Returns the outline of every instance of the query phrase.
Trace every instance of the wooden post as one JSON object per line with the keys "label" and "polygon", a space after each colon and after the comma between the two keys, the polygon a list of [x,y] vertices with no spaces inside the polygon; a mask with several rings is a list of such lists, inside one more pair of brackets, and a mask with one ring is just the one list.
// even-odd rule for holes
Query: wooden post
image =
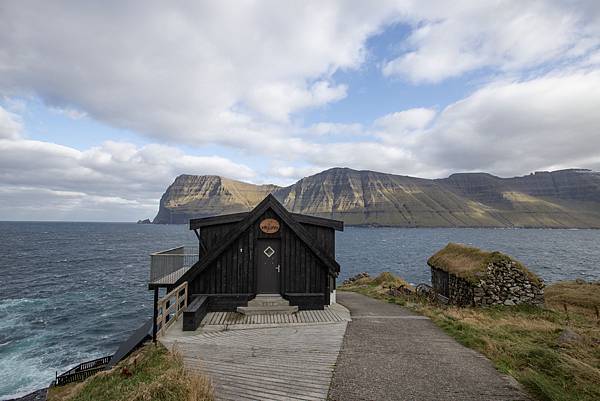
{"label": "wooden post", "polygon": [[153,312],[153,323],[152,338],[154,343],[156,343],[157,335],[157,324],[158,310],[157,306],[158,302],[158,298],[159,288],[155,286],[154,291]]}

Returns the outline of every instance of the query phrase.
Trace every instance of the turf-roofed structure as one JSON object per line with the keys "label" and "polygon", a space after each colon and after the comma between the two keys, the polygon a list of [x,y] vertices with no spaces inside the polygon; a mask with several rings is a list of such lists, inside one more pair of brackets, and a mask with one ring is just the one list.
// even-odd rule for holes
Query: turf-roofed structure
{"label": "turf-roofed structure", "polygon": [[544,303],[543,289],[544,285],[541,279],[527,269],[523,264],[500,252],[490,252],[460,244],[451,243],[429,258],[428,263],[431,269],[432,285],[436,292],[448,298],[450,303],[461,306],[481,306],[530,304],[539,305]]}

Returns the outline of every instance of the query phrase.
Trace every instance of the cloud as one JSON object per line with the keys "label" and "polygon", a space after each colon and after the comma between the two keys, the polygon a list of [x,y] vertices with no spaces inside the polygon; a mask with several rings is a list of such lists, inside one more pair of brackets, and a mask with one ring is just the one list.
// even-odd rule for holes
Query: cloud
{"label": "cloud", "polygon": [[[69,147],[41,141],[17,138],[13,139],[0,139],[0,186],[4,203],[12,206],[0,209],[0,219],[57,219],[64,218],[73,220],[75,215],[84,220],[135,220],[141,217],[151,217],[157,210],[160,196],[177,175],[184,173],[195,174],[212,174],[247,180],[254,178],[256,174],[251,168],[219,156],[197,156],[186,154],[175,148],[163,145],[151,144],[141,147],[128,143],[108,141],[99,146],[82,151]],[[128,207],[129,218],[123,218]],[[35,213],[28,212],[35,209]]]}
{"label": "cloud", "polygon": [[324,81],[318,81],[308,88],[282,83],[275,83],[262,86],[253,91],[248,100],[248,104],[251,108],[276,121],[283,122],[287,122],[291,112],[301,110],[305,108],[321,106],[331,102],[339,100],[346,97],[347,85],[341,85],[331,86],[331,83]]}
{"label": "cloud", "polygon": [[21,134],[22,130],[22,123],[20,117],[17,115],[8,111],[0,106],[0,139],[6,138],[9,139],[14,139],[18,138]]}
{"label": "cloud", "polygon": [[[591,69],[555,72],[536,78],[525,80],[497,81],[484,85],[473,93],[439,111],[423,108],[410,109],[381,116],[359,133],[360,141],[321,143],[297,142],[287,154],[321,169],[337,166],[367,169],[433,178],[461,171],[483,171],[505,176],[521,175],[537,170],[548,170],[577,167],[600,169],[600,135],[598,130],[600,120],[600,71]],[[308,167],[287,169],[279,165],[270,172],[274,176],[288,177],[308,171]]]}
{"label": "cloud", "polygon": [[69,108],[65,108],[53,107],[52,106],[51,111],[58,114],[64,115],[71,119],[76,120],[82,119],[83,118],[87,116],[87,113],[75,109]]}
{"label": "cloud", "polygon": [[436,115],[435,109],[419,108],[415,108],[389,114],[379,118],[374,123],[374,127],[376,131],[376,136],[388,143],[392,143],[409,145],[411,141],[415,141],[413,133],[419,132],[427,127],[433,120]]}
{"label": "cloud", "polygon": [[422,140],[418,143],[429,163],[444,167],[447,171],[458,170],[484,170],[506,175],[522,174],[531,170],[573,167],[596,167],[600,165],[600,135],[598,131],[600,120],[600,71],[592,70],[550,74],[530,80],[491,83],[483,87],[464,99],[449,106],[441,112],[432,128],[422,134]]}
{"label": "cloud", "polygon": [[356,123],[339,123],[323,122],[319,122],[308,127],[306,132],[310,135],[324,136],[333,135],[362,135],[364,131],[362,124]]}
{"label": "cloud", "polygon": [[116,197],[90,195],[82,192],[57,191],[44,188],[19,186],[0,186],[0,211],[0,218],[13,221],[28,220],[42,221],[47,220],[94,221],[102,220],[115,221],[133,221],[151,216],[156,212],[156,203],[127,199]]}
{"label": "cloud", "polygon": [[[11,218],[11,210],[74,214],[122,219],[128,207],[145,218],[154,213],[161,193],[177,174],[217,174],[239,179],[284,184],[329,167],[342,166],[437,178],[456,171],[481,170],[503,175],[519,175],[533,170],[569,167],[600,168],[598,137],[600,98],[600,4],[596,1],[505,1],[493,3],[466,1],[380,1],[376,7],[363,1],[291,2],[213,2],[167,3],[155,1],[105,2],[100,6],[84,2],[24,1],[3,3],[0,15],[0,91],[5,106],[0,111],[0,204],[8,205],[0,218]],[[307,110],[326,107],[350,96],[358,97],[346,103],[362,107],[351,77],[369,80],[370,62],[380,67],[386,77],[407,79],[414,83],[436,83],[452,77],[463,77],[462,85],[474,85],[468,72],[476,72],[477,88],[448,106],[419,93],[419,106],[386,114],[369,121],[353,121],[352,106],[342,105],[330,121],[313,121]],[[73,119],[86,117],[145,136],[146,146],[111,140],[83,150],[47,141],[26,139],[26,133],[39,127],[17,99],[41,98],[49,109]],[[411,30],[392,46],[397,52],[375,60],[367,41],[395,23]],[[199,156],[206,144],[226,146],[245,159],[243,163],[219,155]],[[410,102],[379,90],[376,83],[372,92],[383,96],[374,102]]]}
{"label": "cloud", "polygon": [[526,1],[513,0],[493,3],[466,1],[453,2],[431,1],[414,3],[406,8],[407,21],[414,27],[406,42],[402,44],[403,54],[384,63],[382,69],[385,76],[403,76],[414,82],[438,82],[447,78],[459,76],[467,72],[488,67],[502,71],[519,71],[562,60],[574,60],[600,46],[600,6],[596,0],[588,0],[571,2],[553,1]]}
{"label": "cloud", "polygon": [[284,136],[291,115],[307,108],[322,106],[346,97],[347,86],[333,80],[335,71],[358,68],[365,61],[365,40],[380,29],[397,7],[393,2],[382,2],[375,8],[363,2],[330,1],[326,2],[241,2],[235,1],[168,3],[157,1],[105,2],[100,6],[68,1],[25,1],[3,4],[0,20],[0,90],[13,97],[35,95],[57,110],[84,112],[95,119],[163,141],[196,145],[216,143],[243,149],[249,137]]}

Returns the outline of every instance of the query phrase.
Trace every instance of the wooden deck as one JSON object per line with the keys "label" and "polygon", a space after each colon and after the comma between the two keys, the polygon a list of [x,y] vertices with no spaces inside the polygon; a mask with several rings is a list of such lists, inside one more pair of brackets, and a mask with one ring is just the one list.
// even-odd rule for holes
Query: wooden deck
{"label": "wooden deck", "polygon": [[346,309],[339,305],[324,311],[299,311],[295,320],[276,315],[238,316],[228,313],[212,313],[206,317],[201,328],[194,332],[181,332],[181,321],[174,324],[160,340],[164,345],[181,353],[186,367],[192,371],[206,374],[212,378],[216,400],[326,400],[334,368],[342,343],[349,315]]}
{"label": "wooden deck", "polygon": [[323,310],[301,311],[294,314],[288,315],[283,314],[279,315],[275,314],[271,315],[256,315],[248,316],[234,312],[219,312],[209,313],[202,321],[201,325],[234,325],[281,324],[306,323],[329,323],[346,321],[347,317],[340,313],[327,309]]}
{"label": "wooden deck", "polygon": [[171,273],[150,282],[149,285],[158,285],[162,286],[167,285],[171,285],[175,284],[180,277],[191,268],[187,266],[179,269]]}

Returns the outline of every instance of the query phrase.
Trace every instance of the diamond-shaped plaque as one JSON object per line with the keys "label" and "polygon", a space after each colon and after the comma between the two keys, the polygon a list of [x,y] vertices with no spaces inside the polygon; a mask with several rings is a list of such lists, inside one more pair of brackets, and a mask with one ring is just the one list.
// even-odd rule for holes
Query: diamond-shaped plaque
{"label": "diamond-shaped plaque", "polygon": [[275,250],[269,246],[263,250],[264,254],[269,258],[274,254],[275,254]]}

